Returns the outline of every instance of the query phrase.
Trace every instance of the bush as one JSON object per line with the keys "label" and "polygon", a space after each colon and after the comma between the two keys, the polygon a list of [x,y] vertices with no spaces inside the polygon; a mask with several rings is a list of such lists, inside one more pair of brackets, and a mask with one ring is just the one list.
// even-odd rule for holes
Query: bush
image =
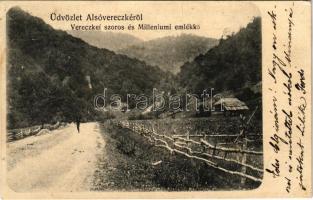
{"label": "bush", "polygon": [[155,117],[152,111],[151,113],[145,114],[140,113],[138,114],[134,114],[136,113],[131,114],[128,118],[128,120],[144,120],[155,119]]}
{"label": "bush", "polygon": [[116,116],[112,111],[108,111],[104,112],[102,111],[101,111],[97,112],[97,113],[94,118],[95,118],[95,120],[99,121],[103,121],[101,122],[111,119],[115,119],[116,117]]}
{"label": "bush", "polygon": [[122,153],[127,155],[130,156],[135,154],[135,142],[129,138],[125,135],[120,137],[119,136],[118,144],[117,142],[117,147]]}
{"label": "bush", "polygon": [[181,156],[171,156],[167,162],[162,163],[162,167],[159,168],[155,170],[155,174],[154,178],[155,182],[159,184],[161,186],[166,188],[170,190],[188,190],[191,188],[196,189],[199,185],[199,176],[198,163],[195,162],[189,159],[186,159]]}

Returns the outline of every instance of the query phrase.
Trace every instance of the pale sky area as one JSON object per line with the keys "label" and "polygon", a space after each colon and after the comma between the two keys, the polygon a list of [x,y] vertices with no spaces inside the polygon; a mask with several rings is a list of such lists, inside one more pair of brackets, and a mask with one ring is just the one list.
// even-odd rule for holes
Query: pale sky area
{"label": "pale sky area", "polygon": [[71,30],[71,22],[80,25],[87,25],[92,23],[96,25],[101,23],[103,25],[113,25],[114,21],[91,22],[84,19],[80,22],[60,21],[50,21],[50,14],[54,13],[63,15],[82,14],[84,18],[90,13],[106,15],[129,14],[143,14],[143,21],[117,21],[116,23],[127,27],[131,22],[136,28],[139,23],[148,24],[176,25],[185,24],[200,24],[200,30],[190,30],[178,31],[174,30],[168,31],[145,31],[141,30],[137,31],[128,31],[127,29],[123,31],[111,31],[126,33],[133,35],[144,40],[148,40],[171,35],[178,35],[182,33],[189,33],[201,36],[210,37],[219,39],[225,33],[237,32],[241,27],[245,27],[256,16],[260,16],[259,10],[252,3],[246,2],[120,2],[100,2],[97,1],[93,2],[38,2],[38,4],[32,2],[31,4],[26,2],[20,6],[24,10],[35,16],[39,17],[56,29]]}

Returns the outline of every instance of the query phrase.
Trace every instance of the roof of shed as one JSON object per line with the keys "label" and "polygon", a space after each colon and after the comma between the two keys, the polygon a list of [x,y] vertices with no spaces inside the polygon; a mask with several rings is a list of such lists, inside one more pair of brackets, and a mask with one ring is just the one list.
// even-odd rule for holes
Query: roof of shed
{"label": "roof of shed", "polygon": [[236,98],[221,98],[220,100],[215,103],[214,102],[214,106],[222,104],[225,109],[228,110],[247,110],[249,109],[247,105],[243,102]]}

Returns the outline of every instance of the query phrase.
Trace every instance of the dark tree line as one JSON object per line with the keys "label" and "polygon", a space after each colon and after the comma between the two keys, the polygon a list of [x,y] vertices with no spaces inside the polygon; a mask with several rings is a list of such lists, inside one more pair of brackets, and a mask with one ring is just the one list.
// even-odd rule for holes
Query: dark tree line
{"label": "dark tree line", "polygon": [[[39,18],[34,17],[18,8],[12,8],[7,13],[8,59],[8,63],[7,67],[8,71],[8,128],[18,128],[36,124],[51,123],[58,121],[75,121],[75,118],[81,117],[83,121],[93,120],[96,116],[93,106],[93,97],[97,94],[103,93],[104,88],[108,88],[108,95],[113,94],[120,94],[125,97],[127,93],[142,94],[152,94],[152,87],[157,87],[160,83],[161,77],[164,77],[166,73],[154,66],[149,66],[145,63],[135,59],[128,58],[127,56],[119,55],[105,49],[101,49],[91,46],[80,39],[73,37],[63,31],[55,30]],[[91,82],[86,81],[88,76]]]}

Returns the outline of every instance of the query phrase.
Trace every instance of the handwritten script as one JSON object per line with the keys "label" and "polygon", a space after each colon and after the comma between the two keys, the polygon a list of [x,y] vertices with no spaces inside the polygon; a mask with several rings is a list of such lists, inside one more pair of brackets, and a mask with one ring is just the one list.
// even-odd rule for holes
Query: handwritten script
{"label": "handwritten script", "polygon": [[[279,8],[275,6],[267,12],[271,25],[271,41],[272,57],[270,66],[267,67],[267,74],[271,82],[268,88],[271,99],[270,109],[268,110],[271,116],[272,127],[272,131],[267,141],[271,149],[275,155],[270,162],[265,168],[266,173],[269,173],[273,179],[280,179],[285,183],[283,189],[288,193],[300,190],[306,191],[306,187],[303,173],[305,168],[311,166],[305,166],[304,161],[306,152],[305,151],[304,137],[306,133],[306,114],[307,110],[306,87],[306,77],[305,70],[294,61],[295,56],[293,51],[295,34],[294,30],[297,25],[294,18],[296,14],[292,6],[285,8]],[[281,9],[284,11],[282,15]]]}

